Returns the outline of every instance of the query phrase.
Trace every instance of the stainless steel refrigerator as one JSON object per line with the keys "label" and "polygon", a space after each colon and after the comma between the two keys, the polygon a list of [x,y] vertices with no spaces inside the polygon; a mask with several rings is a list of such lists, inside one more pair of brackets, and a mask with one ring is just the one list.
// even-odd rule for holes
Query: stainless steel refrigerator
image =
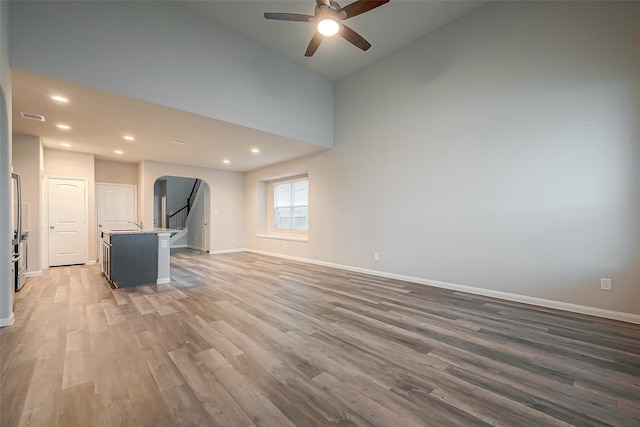
{"label": "stainless steel refrigerator", "polygon": [[12,211],[11,218],[13,234],[12,237],[12,246],[13,250],[12,257],[12,266],[13,274],[12,280],[14,283],[15,291],[19,291],[25,283],[27,257],[26,253],[27,249],[27,241],[28,233],[23,228],[23,209],[20,178],[18,174],[12,173]]}

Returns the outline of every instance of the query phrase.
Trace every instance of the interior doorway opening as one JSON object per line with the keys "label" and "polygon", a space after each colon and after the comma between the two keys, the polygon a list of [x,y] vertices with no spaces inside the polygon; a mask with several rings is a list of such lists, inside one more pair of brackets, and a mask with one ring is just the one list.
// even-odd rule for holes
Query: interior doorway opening
{"label": "interior doorway opening", "polygon": [[171,239],[171,248],[189,248],[201,251],[210,251],[210,243],[209,215],[210,209],[210,191],[209,186],[205,181],[194,178],[171,176],[162,176],[155,181],[154,185],[153,214],[155,227],[176,230]]}

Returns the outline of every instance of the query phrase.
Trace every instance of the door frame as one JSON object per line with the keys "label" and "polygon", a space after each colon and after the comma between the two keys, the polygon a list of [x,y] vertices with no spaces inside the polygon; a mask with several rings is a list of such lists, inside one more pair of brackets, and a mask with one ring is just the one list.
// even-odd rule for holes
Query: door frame
{"label": "door frame", "polygon": [[90,238],[89,227],[89,182],[88,178],[51,175],[44,176],[43,186],[47,190],[42,192],[46,199],[46,203],[43,205],[46,206],[46,215],[43,215],[43,252],[43,260],[45,261],[43,267],[50,268],[49,261],[49,186],[50,180],[62,180],[83,181],[85,185],[84,210],[85,219],[85,229],[87,238],[85,244],[85,259],[84,264],[88,264],[89,252],[89,242]]}
{"label": "door frame", "polygon": [[205,252],[211,252],[211,243],[210,245],[211,237],[211,228],[210,213],[211,209],[210,202],[210,189],[208,184],[204,181],[199,185],[204,185],[207,187],[203,188],[204,206],[204,212],[203,216],[204,224],[203,224],[205,236]]}

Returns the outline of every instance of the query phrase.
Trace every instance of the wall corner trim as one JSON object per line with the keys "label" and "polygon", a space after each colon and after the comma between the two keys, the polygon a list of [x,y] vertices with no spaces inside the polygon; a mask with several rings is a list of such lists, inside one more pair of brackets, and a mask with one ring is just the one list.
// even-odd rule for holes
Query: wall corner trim
{"label": "wall corner trim", "polygon": [[43,271],[42,270],[38,270],[36,271],[29,271],[25,272],[25,277],[37,277],[42,275],[43,273]]}
{"label": "wall corner trim", "polygon": [[405,281],[418,284],[491,297],[504,300],[560,310],[631,323],[640,324],[640,315],[615,311],[545,299],[486,289],[476,287],[432,280],[416,277],[384,272],[311,259],[296,257],[265,251],[250,249],[246,249],[247,252],[276,257],[312,264],[335,268],[387,278]]}
{"label": "wall corner trim", "polygon": [[4,318],[0,319],[0,327],[4,327],[9,326],[13,324],[15,320],[15,314],[12,312],[10,316],[8,318]]}

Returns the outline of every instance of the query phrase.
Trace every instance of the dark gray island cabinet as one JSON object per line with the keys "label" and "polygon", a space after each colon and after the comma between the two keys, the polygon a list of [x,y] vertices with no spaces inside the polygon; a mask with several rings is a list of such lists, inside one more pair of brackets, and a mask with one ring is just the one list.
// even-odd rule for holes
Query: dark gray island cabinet
{"label": "dark gray island cabinet", "polygon": [[[102,233],[101,269],[108,281],[117,288],[147,284],[168,283],[168,277],[161,277],[160,274],[168,273],[169,268],[168,241],[171,233],[163,233],[152,231],[114,231]],[[167,265],[160,265],[165,263],[165,258]]]}

